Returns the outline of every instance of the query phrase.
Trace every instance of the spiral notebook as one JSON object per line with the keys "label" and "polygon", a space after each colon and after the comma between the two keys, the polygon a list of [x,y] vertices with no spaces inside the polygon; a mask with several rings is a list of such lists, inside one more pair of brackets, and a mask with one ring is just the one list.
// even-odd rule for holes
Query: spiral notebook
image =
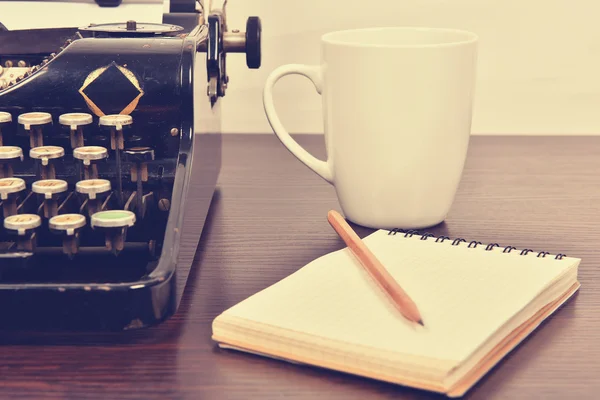
{"label": "spiral notebook", "polygon": [[404,319],[347,248],[320,257],[283,279],[226,310],[213,321],[213,339],[222,347],[253,353],[295,363],[301,363],[407,386],[444,393],[451,397],[461,396],[576,292],[580,286],[577,275],[580,259],[567,256],[469,241],[394,231],[379,230],[362,239],[418,306],[423,318],[424,327]]}

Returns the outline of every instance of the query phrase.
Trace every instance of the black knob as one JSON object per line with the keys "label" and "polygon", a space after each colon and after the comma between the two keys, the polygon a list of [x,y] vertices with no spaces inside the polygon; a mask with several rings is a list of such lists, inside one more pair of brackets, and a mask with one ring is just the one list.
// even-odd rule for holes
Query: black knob
{"label": "black knob", "polygon": [[246,26],[246,60],[248,68],[256,69],[260,67],[261,63],[261,33],[262,29],[261,25],[261,21],[259,17],[254,16],[248,18]]}

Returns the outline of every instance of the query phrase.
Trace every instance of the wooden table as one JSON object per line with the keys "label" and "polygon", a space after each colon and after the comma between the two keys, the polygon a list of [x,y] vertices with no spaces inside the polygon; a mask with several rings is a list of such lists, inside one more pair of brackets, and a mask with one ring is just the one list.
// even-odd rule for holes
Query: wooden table
{"label": "wooden table", "polygon": [[[81,399],[96,397],[106,399],[142,398],[195,399],[300,398],[357,399],[442,398],[437,395],[337,373],[218,349],[210,339],[212,319],[220,312],[296,270],[314,258],[344,246],[326,221],[326,211],[337,206],[334,190],[289,154],[272,135],[248,136],[224,136],[223,165],[220,180],[179,312],[169,321],[155,328],[116,335],[0,335],[0,397],[70,398]],[[600,137],[473,137],[463,179],[448,221],[433,229],[432,233],[566,254],[583,258],[580,268],[581,291],[469,392],[466,399],[533,399],[597,398],[600,388],[600,151]],[[325,157],[322,136],[302,136],[298,140],[319,157]]]}

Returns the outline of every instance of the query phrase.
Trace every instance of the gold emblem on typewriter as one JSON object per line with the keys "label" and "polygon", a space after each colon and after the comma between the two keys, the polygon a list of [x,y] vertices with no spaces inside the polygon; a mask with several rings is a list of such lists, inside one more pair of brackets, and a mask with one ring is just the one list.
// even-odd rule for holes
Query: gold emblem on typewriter
{"label": "gold emblem on typewriter", "polygon": [[[86,78],[79,91],[90,109],[96,116],[100,117],[109,114],[121,114],[128,115],[135,109],[140,99],[144,94],[138,80],[134,74],[125,67],[112,62],[112,63],[104,67],[99,68],[91,72]],[[118,111],[113,108],[118,107]]]}

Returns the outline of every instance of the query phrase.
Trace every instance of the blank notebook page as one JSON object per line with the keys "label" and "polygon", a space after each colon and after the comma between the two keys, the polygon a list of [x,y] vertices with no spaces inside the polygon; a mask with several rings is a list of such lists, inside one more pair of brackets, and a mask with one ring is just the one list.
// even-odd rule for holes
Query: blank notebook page
{"label": "blank notebook page", "polygon": [[499,328],[526,306],[542,291],[565,273],[574,260],[567,258],[558,261],[553,257],[539,258],[533,253],[523,257],[517,252],[503,253],[501,247],[487,252],[484,247],[470,248],[464,243],[453,247],[450,241],[421,240],[418,236],[409,237],[388,235],[386,231],[380,230],[362,239],[419,307],[425,327],[406,321],[347,249],[334,252],[317,259],[281,281],[232,307],[225,314],[284,329],[330,339],[350,345],[364,346],[383,351],[456,362],[463,362]]}

